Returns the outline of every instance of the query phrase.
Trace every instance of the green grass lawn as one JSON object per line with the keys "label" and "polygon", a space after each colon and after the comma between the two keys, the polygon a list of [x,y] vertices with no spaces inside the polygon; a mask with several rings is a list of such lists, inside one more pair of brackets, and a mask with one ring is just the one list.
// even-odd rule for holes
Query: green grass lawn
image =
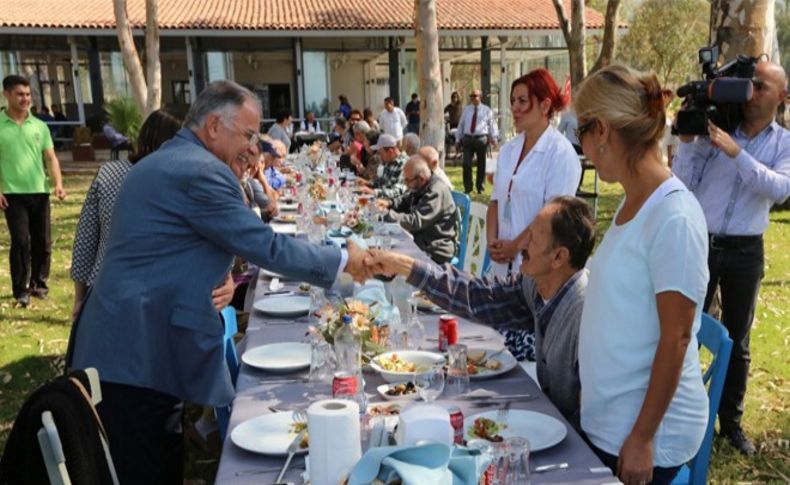
{"label": "green grass lawn", "polygon": [[[790,344],[790,211],[772,212],[772,222],[766,234],[766,272],[752,335],[752,365],[746,406],[745,429],[754,440],[760,452],[753,458],[743,458],[726,444],[716,442],[711,468],[711,482],[734,482],[787,483],[790,478],[790,416],[788,412],[790,371],[786,352]],[[26,397],[31,391],[62,371],[64,355],[69,334],[73,291],[69,274],[74,231],[85,194],[92,179],[91,175],[67,175],[64,182],[70,196],[63,202],[53,202],[53,254],[50,285],[50,298],[44,301],[35,299],[27,310],[16,308],[11,294],[10,279],[6,254],[9,246],[8,232],[4,223],[0,231],[0,368],[0,448],[3,448],[14,419]],[[621,194],[618,186],[601,184],[598,226],[602,233],[609,224]],[[210,481],[216,462],[215,457],[192,453],[187,470],[187,476],[202,476]],[[448,167],[448,173],[457,187],[462,187],[460,167]],[[473,200],[487,202],[489,194],[473,195]],[[585,182],[585,186],[591,186],[591,179]]]}

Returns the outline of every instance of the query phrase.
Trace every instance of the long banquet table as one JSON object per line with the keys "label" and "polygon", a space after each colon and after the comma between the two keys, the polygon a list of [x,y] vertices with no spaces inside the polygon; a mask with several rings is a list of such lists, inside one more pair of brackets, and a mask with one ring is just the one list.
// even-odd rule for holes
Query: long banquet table
{"label": "long banquet table", "polygon": [[[285,457],[267,456],[246,451],[233,444],[230,434],[235,427],[246,420],[271,412],[270,407],[285,409],[308,406],[313,401],[331,398],[331,383],[266,383],[267,379],[282,378],[242,364],[237,383],[237,394],[233,404],[228,436],[224,441],[216,484],[261,484],[274,482]],[[521,409],[545,413],[558,419],[567,427],[567,435],[563,441],[548,449],[531,453],[530,468],[548,464],[567,463],[568,469],[531,474],[532,484],[551,484],[566,483],[589,484],[617,483],[617,481],[543,393],[537,385],[519,365],[510,371],[493,379],[472,381],[472,389],[482,388],[502,394],[515,393],[527,393],[538,398],[523,402],[513,402],[510,410]],[[247,349],[270,343],[304,340],[308,325],[306,319],[277,320],[252,310],[245,338],[238,345],[239,356]],[[503,345],[502,335],[488,327],[458,318],[460,343],[496,349]],[[426,258],[402,230],[395,238],[395,250],[417,257]],[[494,403],[489,407],[474,407],[468,401],[439,398],[436,403],[457,405],[466,416],[497,408]],[[365,372],[366,392],[370,403],[383,401],[374,389],[384,382],[378,374]],[[297,454],[284,480],[298,484],[302,482],[301,474],[305,468],[304,459]],[[422,314],[419,318],[425,327],[427,337],[436,337],[438,316],[434,314]],[[260,271],[257,282],[252,290],[256,302],[269,288],[269,279]],[[464,335],[482,335],[484,340],[464,341]],[[423,346],[426,350],[435,350],[435,342],[426,340]],[[299,282],[286,282],[286,289],[295,289]],[[296,376],[307,376],[305,371]]]}

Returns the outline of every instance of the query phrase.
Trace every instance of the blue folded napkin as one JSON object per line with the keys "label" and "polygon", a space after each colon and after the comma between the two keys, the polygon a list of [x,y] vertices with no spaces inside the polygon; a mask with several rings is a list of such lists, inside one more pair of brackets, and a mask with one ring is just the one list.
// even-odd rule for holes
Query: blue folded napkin
{"label": "blue folded napkin", "polygon": [[373,308],[373,311],[376,315],[376,319],[381,322],[390,322],[399,313],[397,308],[389,302],[383,282],[379,280],[367,280],[354,296],[354,299],[358,300]]}
{"label": "blue folded napkin", "polygon": [[477,450],[454,447],[439,443],[430,443],[422,445],[370,448],[356,464],[349,478],[349,485],[357,485],[368,484],[377,478],[386,484],[399,477],[404,485],[421,485],[426,484],[449,485],[461,485],[477,483],[490,462],[490,458],[483,455]]}

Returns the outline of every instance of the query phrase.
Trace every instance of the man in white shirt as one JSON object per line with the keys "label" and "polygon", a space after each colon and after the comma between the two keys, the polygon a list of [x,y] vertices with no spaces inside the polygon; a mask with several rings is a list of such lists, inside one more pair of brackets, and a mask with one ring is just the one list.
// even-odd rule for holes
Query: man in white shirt
{"label": "man in white shirt", "polygon": [[300,126],[300,132],[315,133],[323,133],[317,119],[312,111],[307,111],[305,114],[305,119],[301,121]]}
{"label": "man in white shirt", "polygon": [[403,137],[403,129],[407,126],[408,122],[404,112],[399,108],[395,106],[394,101],[392,97],[388,97],[384,99],[385,108],[379,116],[379,124],[383,133],[385,134],[392,135],[399,144]]}
{"label": "man in white shirt", "polygon": [[481,93],[480,89],[474,89],[470,95],[470,104],[465,107],[460,120],[456,134],[456,144],[463,146],[463,168],[464,192],[468,194],[472,191],[472,159],[475,155],[477,170],[475,184],[478,193],[482,193],[485,185],[486,157],[487,148],[490,144],[495,149],[499,133],[493,111],[481,102]]}

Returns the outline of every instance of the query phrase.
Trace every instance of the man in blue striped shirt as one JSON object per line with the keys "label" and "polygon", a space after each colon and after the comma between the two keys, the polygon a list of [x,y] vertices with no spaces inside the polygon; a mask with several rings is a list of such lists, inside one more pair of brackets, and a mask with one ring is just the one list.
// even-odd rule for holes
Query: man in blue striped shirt
{"label": "man in blue striped shirt", "polygon": [[766,61],[756,64],[753,98],[742,106],[743,120],[731,135],[711,123],[708,137],[681,137],[681,143],[673,162],[673,171],[697,197],[704,211],[708,226],[710,279],[704,308],[707,312],[717,285],[721,294],[722,320],[733,340],[733,349],[719,409],[720,433],[745,455],[754,454],[754,446],[742,431],[741,422],[750,359],[749,338],[761,280],[764,274],[763,234],[769,223],[768,213],[773,203],[781,203],[790,196],[790,133],[774,120],[775,112],[787,94],[787,81],[785,71],[776,64]]}
{"label": "man in blue striped shirt", "polygon": [[538,378],[541,388],[573,426],[579,428],[579,411],[578,334],[587,282],[587,271],[584,267],[595,242],[595,225],[590,207],[583,201],[575,197],[561,196],[549,201],[539,212],[528,228],[528,236],[521,248],[523,259],[519,275],[506,280],[479,278],[459,271],[449,263],[442,267],[399,254],[374,251],[372,263],[376,272],[383,274],[396,273],[405,276],[410,284],[425,292],[428,299],[451,313],[497,328],[534,330]]}

